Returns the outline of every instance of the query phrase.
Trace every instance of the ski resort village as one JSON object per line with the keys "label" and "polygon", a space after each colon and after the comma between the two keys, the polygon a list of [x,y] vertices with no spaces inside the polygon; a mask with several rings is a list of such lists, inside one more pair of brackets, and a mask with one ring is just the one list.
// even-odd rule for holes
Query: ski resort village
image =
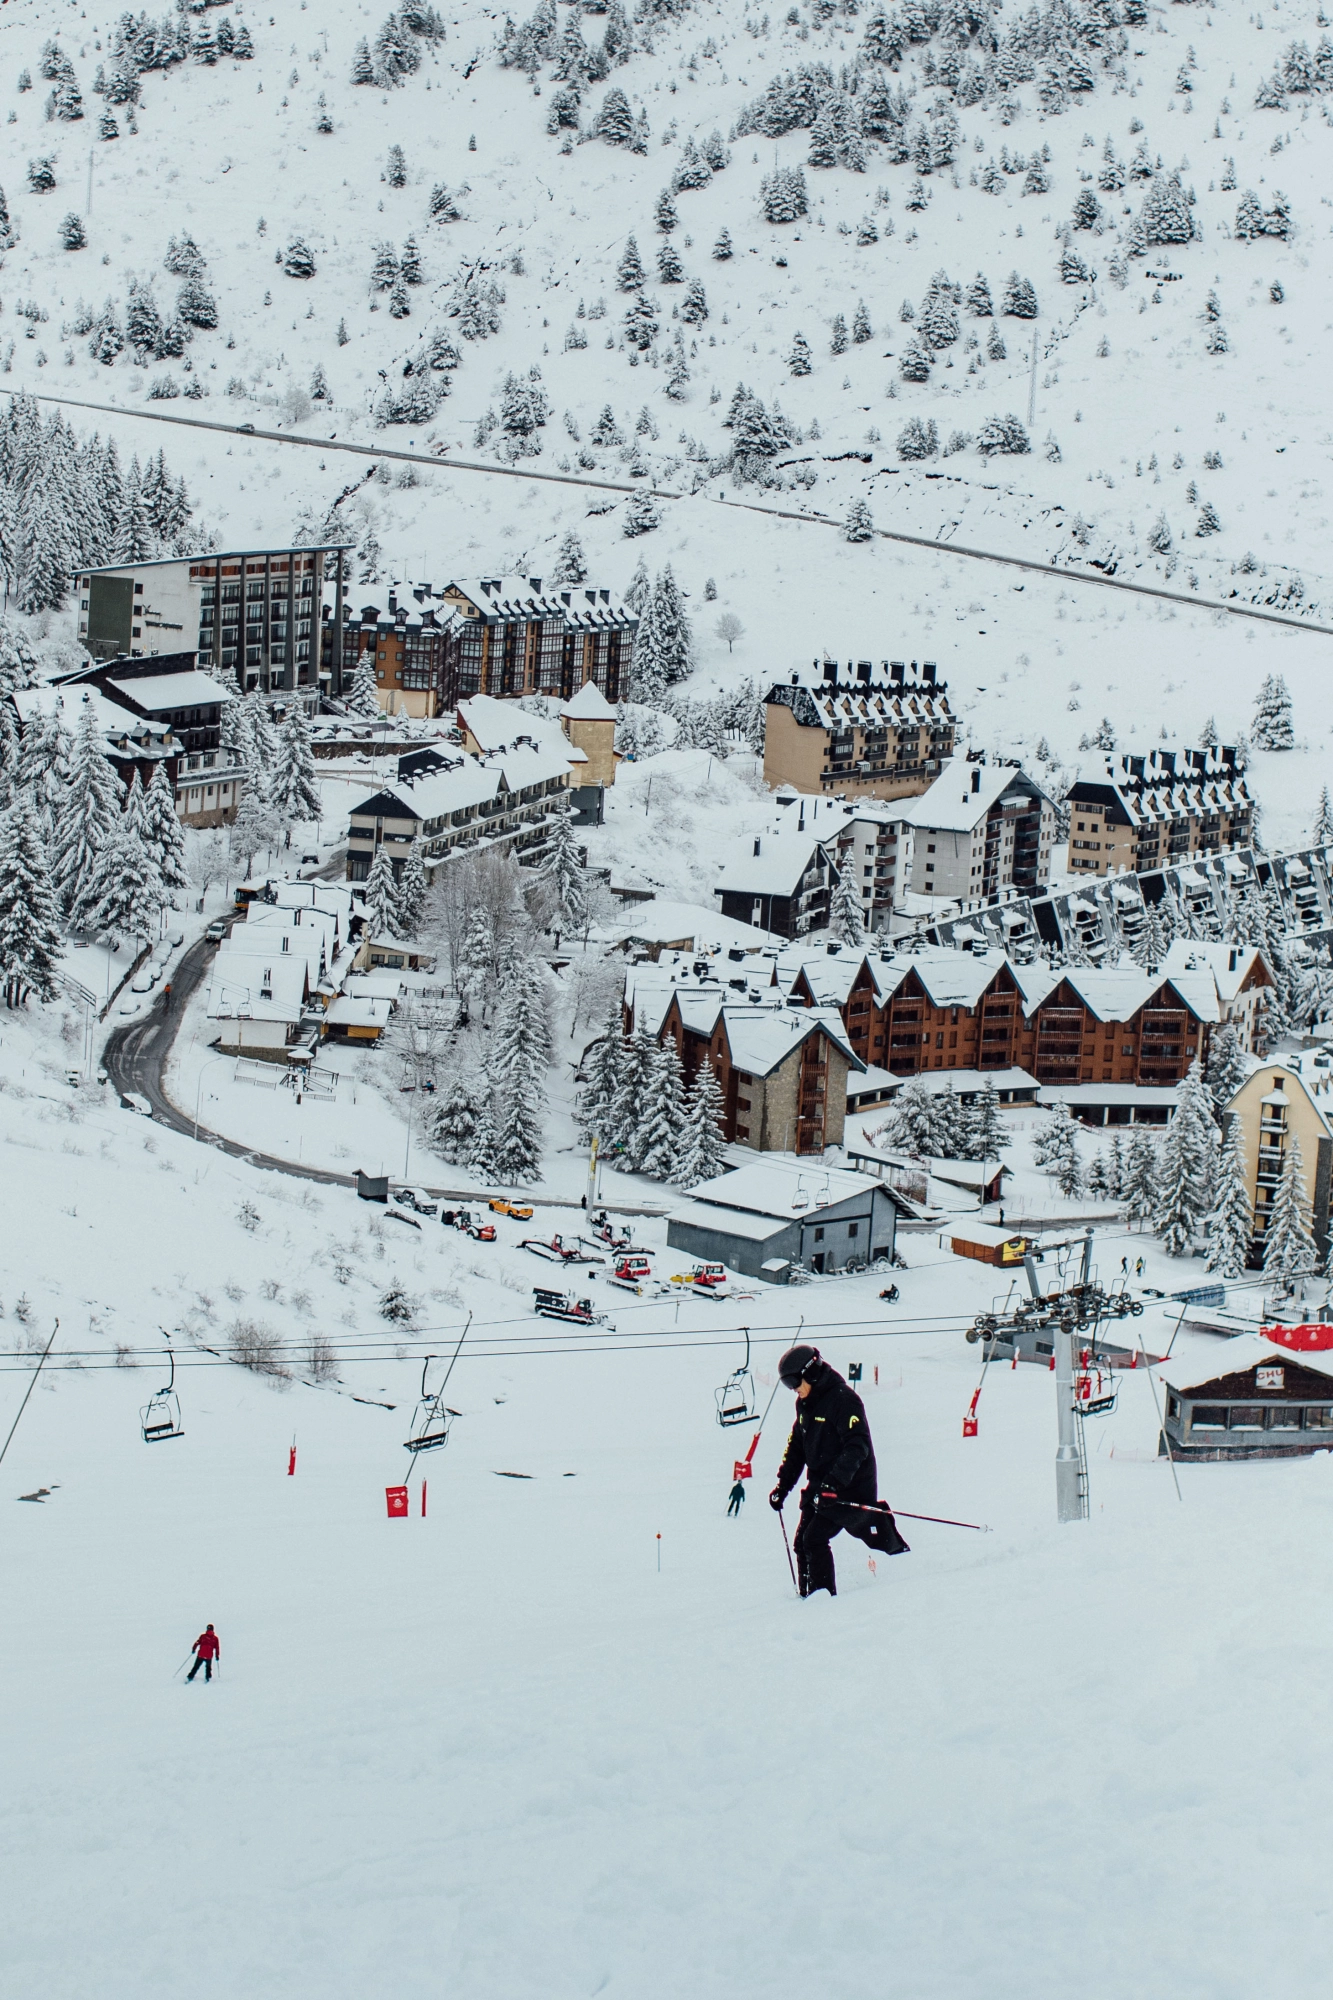
{"label": "ski resort village", "polygon": [[1323,2000],[1333,1440],[1333,579],[1326,313],[1333,313],[1333,23],[1300,0],[1243,11],[1192,0],[539,0],[534,9],[162,0],[157,14],[11,0],[0,13],[0,1649],[0,1963],[24,2000],[174,2000],[189,1984],[252,2000],[719,2000],[789,1992],[902,2000]]}

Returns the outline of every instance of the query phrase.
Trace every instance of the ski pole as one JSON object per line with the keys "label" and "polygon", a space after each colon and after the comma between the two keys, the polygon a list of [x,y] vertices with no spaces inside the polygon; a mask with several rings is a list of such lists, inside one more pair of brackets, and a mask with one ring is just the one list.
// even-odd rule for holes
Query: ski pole
{"label": "ski pole", "polygon": [[43,1366],[50,1352],[59,1328],[60,1319],[56,1318],[51,1335],[38,1361],[3,1447],[0,1451],[0,1463],[8,1450]]}
{"label": "ski pole", "polygon": [[174,1679],[180,1674],[193,1656],[192,1651],[180,1664],[173,1674],[171,1678]]}
{"label": "ski pole", "polygon": [[789,1566],[794,1588],[799,1596],[799,1586],[794,1566],[790,1542],[787,1533],[784,1516],[781,1507],[777,1511],[783,1535]]}
{"label": "ski pole", "polygon": [[[928,1516],[899,1509],[889,1508],[889,1512],[896,1518],[905,1518],[924,1521],[942,1525],[950,1525],[982,1532],[993,1532],[988,1525],[971,1523],[955,1520],[945,1517]],[[840,1507],[852,1511],[870,1512],[881,1516],[885,1508],[838,1500],[836,1504]]]}

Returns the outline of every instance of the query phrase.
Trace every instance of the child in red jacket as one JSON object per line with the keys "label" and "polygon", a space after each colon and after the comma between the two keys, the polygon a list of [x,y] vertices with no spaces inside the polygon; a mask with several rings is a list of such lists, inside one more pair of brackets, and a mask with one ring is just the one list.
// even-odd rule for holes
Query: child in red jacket
{"label": "child in red jacket", "polygon": [[192,1682],[202,1665],[205,1671],[205,1680],[211,1682],[213,1661],[220,1658],[220,1643],[211,1622],[203,1634],[195,1641],[192,1649],[196,1656],[187,1680]]}

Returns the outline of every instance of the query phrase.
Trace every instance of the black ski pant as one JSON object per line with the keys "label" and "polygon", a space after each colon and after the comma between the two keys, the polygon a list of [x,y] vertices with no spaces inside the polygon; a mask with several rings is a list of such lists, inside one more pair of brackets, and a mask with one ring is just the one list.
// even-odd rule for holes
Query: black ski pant
{"label": "black ski pant", "polygon": [[206,1682],[211,1682],[212,1674],[212,1659],[201,1655],[196,1658],[193,1666],[187,1677],[187,1681],[193,1681],[201,1666],[204,1668]]}
{"label": "black ski pant", "polygon": [[799,1593],[803,1599],[821,1588],[836,1596],[836,1572],[830,1544],[844,1524],[832,1506],[816,1511],[812,1496],[803,1496],[793,1546],[796,1561]]}

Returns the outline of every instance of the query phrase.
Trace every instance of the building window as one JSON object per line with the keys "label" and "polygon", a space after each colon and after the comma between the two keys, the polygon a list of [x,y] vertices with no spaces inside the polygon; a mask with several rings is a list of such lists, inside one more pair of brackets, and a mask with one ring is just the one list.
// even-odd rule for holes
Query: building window
{"label": "building window", "polygon": [[823,1227],[817,1227],[814,1232],[814,1241],[818,1243],[823,1241],[825,1232]]}
{"label": "building window", "polygon": [[853,1222],[848,1225],[847,1233],[850,1240],[857,1237],[859,1233],[859,1223]]}
{"label": "building window", "polygon": [[1193,1410],[1191,1422],[1192,1429],[1226,1429],[1227,1411],[1226,1406],[1197,1405]]}

